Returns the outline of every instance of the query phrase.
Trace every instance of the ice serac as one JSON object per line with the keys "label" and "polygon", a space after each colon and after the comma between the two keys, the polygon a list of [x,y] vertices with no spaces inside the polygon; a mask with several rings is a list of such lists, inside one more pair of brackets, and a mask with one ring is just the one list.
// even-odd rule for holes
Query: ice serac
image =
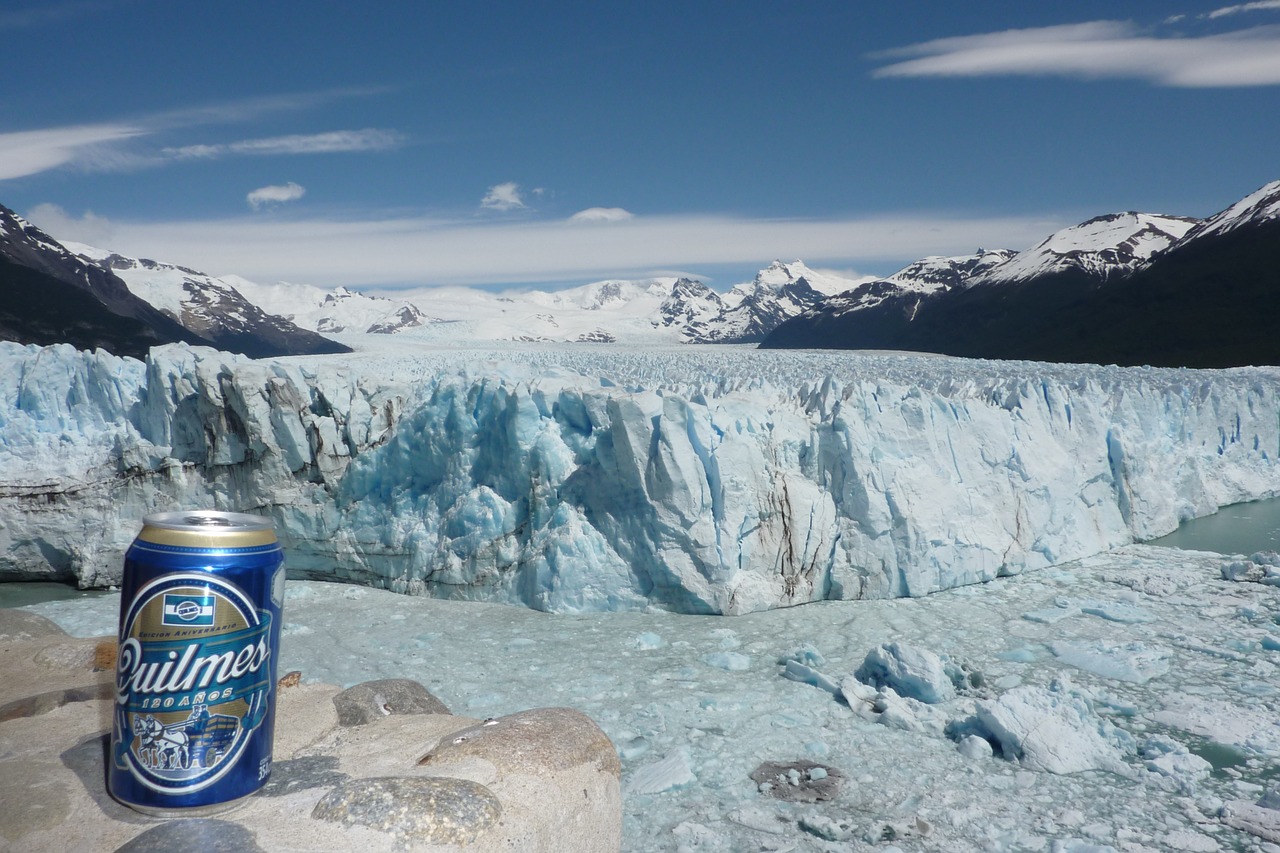
{"label": "ice serac", "polygon": [[0,344],[0,578],[71,576],[86,585],[117,581],[124,549],[145,513],[183,505],[262,512],[274,518],[294,575],[359,582],[415,594],[511,602],[549,611],[661,608],[692,613],[741,613],[817,600],[915,596],[1044,567],[1159,534],[1225,504],[1280,494],[1280,370],[1266,368],[1211,371],[1102,368],[887,355],[776,352],[718,348],[637,351],[547,347],[505,352],[428,350],[408,356],[253,360],[183,345],[155,348],[146,364],[101,353]]}

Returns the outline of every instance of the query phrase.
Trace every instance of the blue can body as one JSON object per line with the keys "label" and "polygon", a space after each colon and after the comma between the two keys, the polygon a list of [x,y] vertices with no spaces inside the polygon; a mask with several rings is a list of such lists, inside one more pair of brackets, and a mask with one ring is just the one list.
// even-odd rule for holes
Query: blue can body
{"label": "blue can body", "polygon": [[279,641],[284,590],[283,553],[267,518],[236,513],[196,511],[149,515],[126,555],[122,586],[115,702],[107,785],[113,798],[139,811],[160,816],[194,816],[222,811],[261,788],[271,772]]}

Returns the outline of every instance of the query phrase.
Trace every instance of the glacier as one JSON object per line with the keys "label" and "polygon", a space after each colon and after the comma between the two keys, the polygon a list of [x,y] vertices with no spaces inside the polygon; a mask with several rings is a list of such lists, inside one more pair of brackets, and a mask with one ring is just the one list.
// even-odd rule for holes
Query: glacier
{"label": "glacier", "polygon": [[1280,369],[1184,370],[976,361],[913,354],[758,350],[727,346],[630,349],[575,345],[477,349],[420,347],[399,341],[348,355],[253,360],[184,344],[155,348],[145,363],[100,352],[0,343],[0,579],[75,579],[84,587],[118,583],[124,550],[149,511],[200,506],[264,513],[275,521],[292,577],[351,582],[419,595],[505,602],[553,612],[657,609],[699,614],[741,614],[821,600],[914,597],[1063,563],[1172,531],[1179,522],[1228,504],[1280,495]]}

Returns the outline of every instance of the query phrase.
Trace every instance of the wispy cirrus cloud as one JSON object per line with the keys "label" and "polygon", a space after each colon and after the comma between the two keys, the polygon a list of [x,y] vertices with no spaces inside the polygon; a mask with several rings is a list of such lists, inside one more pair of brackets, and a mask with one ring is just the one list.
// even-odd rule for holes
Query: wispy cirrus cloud
{"label": "wispy cirrus cloud", "polygon": [[1214,19],[1247,12],[1266,11],[1280,11],[1280,0],[1255,0],[1257,1],[1223,7],[1207,13],[1204,17]]}
{"label": "wispy cirrus cloud", "polygon": [[79,162],[91,161],[106,149],[119,143],[146,135],[148,131],[142,127],[125,124],[91,124],[37,130],[0,133],[0,180],[24,177]]}
{"label": "wispy cirrus cloud", "polygon": [[175,159],[211,159],[232,155],[284,155],[379,151],[399,147],[404,141],[403,135],[391,130],[369,128],[360,130],[345,130],[306,135],[292,135],[246,140],[223,144],[200,144],[162,149],[161,155]]}
{"label": "wispy cirrus cloud", "polygon": [[353,219],[303,217],[265,221],[258,217],[156,223],[75,219],[64,215],[46,228],[56,237],[66,237],[54,225],[80,233],[110,224],[113,251],[182,264],[216,275],[234,273],[262,282],[285,280],[327,286],[397,287],[460,284],[479,285],[583,281],[713,265],[764,265],[776,257],[801,257],[813,265],[858,267],[934,254],[961,254],[985,244],[1018,248],[1032,245],[1065,223],[1058,217],[981,217],[958,215],[901,214],[835,219],[750,219],[710,215],[660,215],[617,220],[602,228],[597,220],[487,220],[474,218],[388,217]]}
{"label": "wispy cirrus cloud", "polygon": [[1155,36],[1126,21],[1102,21],[1014,30],[939,39],[875,54],[872,58],[898,60],[873,72],[878,77],[1064,76],[1086,79],[1138,79],[1162,86],[1198,88],[1280,85],[1280,27],[1266,26],[1204,36]]}
{"label": "wispy cirrus cloud", "polygon": [[240,101],[164,112],[124,121],[74,125],[0,133],[0,180],[23,177],[59,168],[73,168],[88,172],[124,171],[158,167],[178,161],[234,156],[324,154],[346,152],[379,152],[400,147],[408,140],[396,130],[373,128],[245,139],[228,143],[194,143],[157,147],[158,138],[190,133],[196,127],[249,121],[260,116],[307,109],[336,98],[353,97],[384,91],[373,89],[344,89],[330,91],[245,99]]}

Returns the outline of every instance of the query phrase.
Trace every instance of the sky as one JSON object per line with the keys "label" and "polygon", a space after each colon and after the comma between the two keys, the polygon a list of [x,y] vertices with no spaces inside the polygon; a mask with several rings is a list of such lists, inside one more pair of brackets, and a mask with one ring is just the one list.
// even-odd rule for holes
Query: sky
{"label": "sky", "polygon": [[321,0],[192,4],[153,0],[7,0],[0,8],[0,202],[59,238],[224,275],[380,292],[435,285],[548,288],[606,279],[686,274],[724,290],[778,258],[855,276],[886,275],[922,256],[1032,246],[1057,228],[1123,209],[1206,217],[1280,176],[1280,0],[1044,3],[817,0],[611,4],[598,2],[496,3],[383,2],[360,7]]}

